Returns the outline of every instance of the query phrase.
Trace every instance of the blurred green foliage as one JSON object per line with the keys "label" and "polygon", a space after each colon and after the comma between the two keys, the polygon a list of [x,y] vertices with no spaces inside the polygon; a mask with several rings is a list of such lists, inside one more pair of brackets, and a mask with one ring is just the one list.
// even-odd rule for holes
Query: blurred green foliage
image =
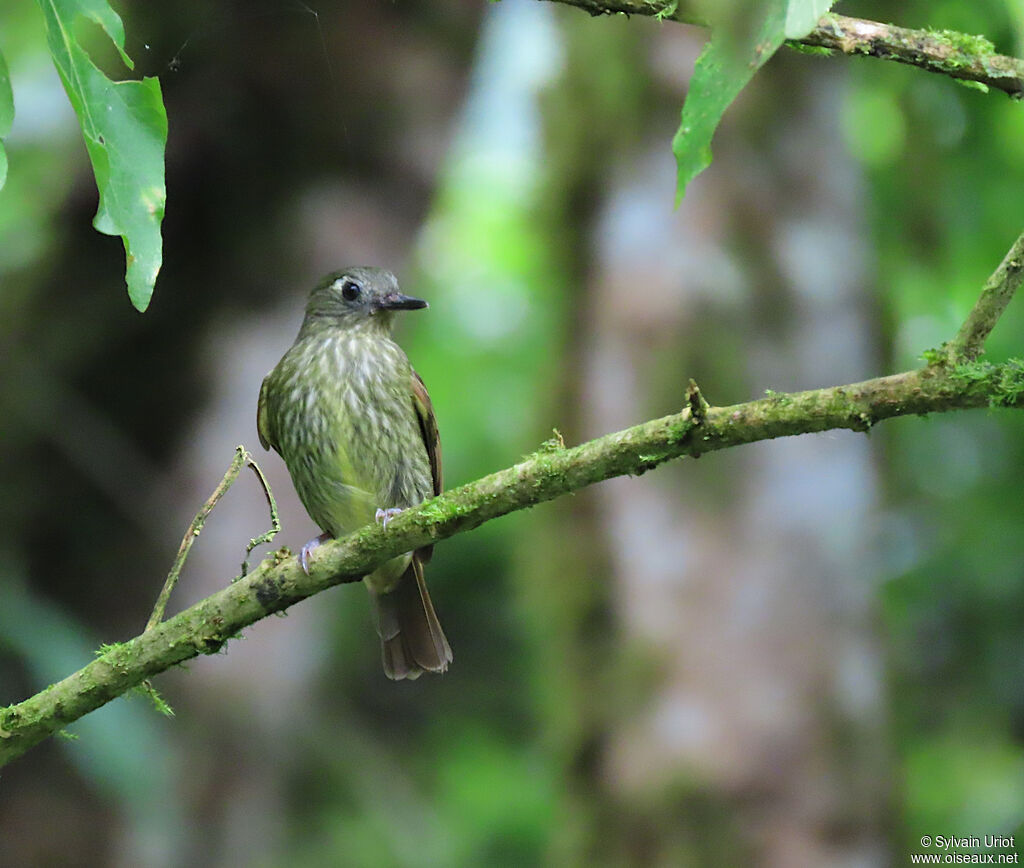
{"label": "blurred green foliage", "polygon": [[0,190],[4,185],[7,173],[7,157],[2,141],[9,133],[13,123],[14,113],[13,93],[11,87],[6,61],[0,51]]}
{"label": "blurred green foliage", "polygon": [[[251,55],[248,38],[262,36],[267,57],[219,56],[212,29],[199,30],[222,86],[214,89],[167,69],[172,126],[180,123],[180,208],[170,280],[180,296],[158,301],[141,326],[99,301],[112,287],[111,249],[80,240],[73,227],[96,203],[81,191],[85,162],[74,126],[47,102],[55,88],[37,70],[46,50],[29,3],[0,7],[2,47],[16,78],[33,85],[34,100],[18,107],[10,175],[0,198],[0,362],[19,375],[0,378],[0,547],[20,569],[0,572],[3,703],[68,671],[98,642],[139,628],[150,591],[116,579],[158,573],[165,558],[87,464],[76,464],[61,431],[102,431],[68,394],[115,420],[124,441],[141,443],[130,478],[156,478],[176,446],[187,451],[208,389],[194,365],[205,351],[197,337],[278,303],[278,278],[301,258],[302,243],[274,236],[295,221],[296,200],[346,168],[337,199],[355,199],[364,183],[417,226],[405,288],[432,301],[430,313],[402,326],[401,340],[430,388],[441,421],[447,485],[468,481],[537,448],[556,425],[572,438],[580,413],[565,397],[584,347],[574,345],[589,301],[581,291],[596,241],[581,224],[650,124],[662,131],[665,155],[679,106],[652,121],[659,82],[646,51],[658,34],[634,21],[545,16],[492,32],[437,3],[389,8],[387,26],[369,21],[367,42],[346,37],[371,13],[349,7],[342,42],[309,26],[258,31],[257,15],[233,19],[225,39]],[[587,538],[583,497],[494,524],[439,546],[430,572],[438,606],[455,647],[457,672],[395,692],[382,689],[362,595],[323,595],[333,620],[319,647],[321,670],[275,740],[259,741],[245,718],[250,696],[230,695],[212,712],[177,683],[175,722],[158,719],[141,700],[117,703],[74,729],[81,737],[14,781],[43,804],[74,773],[95,816],[150,836],[175,838],[193,817],[229,815],[219,783],[241,756],[273,779],[275,812],[254,813],[249,828],[280,823],[289,865],[532,865],[555,853],[581,854],[594,828],[629,828],[628,810],[587,803],[606,726],[626,720],[657,675],[643,651],[608,650],[611,598],[601,541]],[[925,834],[1012,832],[1024,819],[1024,499],[1020,498],[1024,421],[1015,412],[993,411],[890,423],[873,432],[886,489],[877,539],[864,544],[881,607],[897,820],[893,848],[901,853]],[[813,79],[826,64],[843,70],[828,85],[838,122],[870,203],[865,249],[872,250],[885,371],[905,369],[952,334],[1019,229],[1024,175],[1024,106],[916,70],[867,59],[801,57],[800,73]],[[427,191],[410,167],[403,125],[425,97],[404,77],[396,94],[385,87],[410,56],[444,81],[464,74],[476,45],[466,108]],[[650,814],[675,827],[674,851],[683,863],[717,851],[727,865],[741,850],[728,794],[702,794],[699,781],[683,780]],[[843,10],[907,25],[985,33],[1002,52],[1021,55],[1024,7],[990,0],[973,4],[916,2]],[[1024,307],[1018,298],[990,338],[987,359],[1021,356]],[[154,31],[175,59],[193,34],[136,5],[140,32]],[[738,382],[748,335],[724,334],[708,367]],[[671,395],[681,371],[653,366],[645,385]],[[197,821],[175,855],[183,864],[209,842]],[[503,105],[521,126],[487,129],[486,114]],[[316,56],[312,85],[289,65],[300,52]],[[687,472],[705,482],[721,472],[722,457]],[[750,106],[770,123],[785,123],[781,109]],[[337,69],[326,88],[321,37]],[[178,540],[162,514],[159,532],[172,547]],[[699,496],[712,503],[725,495],[709,483]],[[500,14],[521,14],[523,5],[506,0]],[[327,118],[324,126],[297,127],[305,117]],[[281,865],[282,852],[269,850],[263,865]],[[294,54],[271,53],[293,39]]]}

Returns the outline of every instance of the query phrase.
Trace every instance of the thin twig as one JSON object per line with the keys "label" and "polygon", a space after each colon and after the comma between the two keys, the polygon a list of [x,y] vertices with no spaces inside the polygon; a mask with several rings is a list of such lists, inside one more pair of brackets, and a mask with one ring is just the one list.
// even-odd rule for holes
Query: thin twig
{"label": "thin twig", "polygon": [[1022,233],[1010,249],[1003,260],[987,281],[978,300],[968,315],[955,338],[947,344],[947,360],[954,363],[973,360],[982,354],[985,341],[1024,279],[1024,233]]}
{"label": "thin twig", "polygon": [[687,404],[690,410],[691,418],[698,424],[703,421],[710,406],[702,394],[698,385],[692,377],[689,381],[687,391]]}
{"label": "thin twig", "polygon": [[195,540],[199,535],[211,511],[235,481],[248,457],[247,451],[241,445],[236,447],[235,457],[217,487],[193,519],[182,540],[178,551],[146,626],[145,631],[151,630],[161,622],[170,596],[177,582],[186,559]]}
{"label": "thin twig", "polygon": [[260,484],[268,504],[272,526],[269,530],[258,536],[251,539],[247,545],[245,555],[241,567],[241,572],[238,578],[244,577],[249,571],[249,555],[256,546],[266,543],[270,543],[281,529],[281,525],[275,499],[268,481],[260,467],[247,451],[245,455],[247,465],[252,469]]}

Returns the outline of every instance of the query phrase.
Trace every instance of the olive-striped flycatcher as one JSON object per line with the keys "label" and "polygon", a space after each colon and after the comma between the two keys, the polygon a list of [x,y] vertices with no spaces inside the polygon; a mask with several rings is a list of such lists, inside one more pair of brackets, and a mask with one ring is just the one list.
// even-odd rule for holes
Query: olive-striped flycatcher
{"label": "olive-striped flycatcher", "polygon": [[[323,539],[345,535],[375,520],[385,523],[395,514],[441,492],[442,483],[440,441],[435,417],[426,387],[390,334],[394,311],[427,308],[427,302],[401,293],[394,275],[381,268],[353,267],[329,274],[312,290],[297,339],[263,382],[259,396],[257,424],[261,443],[282,455],[302,504],[324,534],[304,545],[299,559],[308,573],[308,553]],[[424,581],[423,566],[431,557],[432,545],[390,559],[364,579],[376,608],[385,674],[392,679],[417,678],[423,671],[444,672],[452,658],[452,652],[438,621]]]}

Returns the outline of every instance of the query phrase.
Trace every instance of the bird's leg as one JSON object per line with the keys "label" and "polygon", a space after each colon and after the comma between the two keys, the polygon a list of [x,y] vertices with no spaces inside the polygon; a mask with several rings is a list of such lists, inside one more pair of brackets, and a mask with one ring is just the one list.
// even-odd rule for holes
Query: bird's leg
{"label": "bird's leg", "polygon": [[333,538],[329,533],[321,533],[319,536],[306,542],[302,547],[300,551],[299,558],[300,563],[305,573],[309,575],[308,557],[311,552],[322,543]]}
{"label": "bird's leg", "polygon": [[395,507],[387,509],[377,508],[374,519],[386,529],[389,522],[393,518],[403,512],[402,508]]}

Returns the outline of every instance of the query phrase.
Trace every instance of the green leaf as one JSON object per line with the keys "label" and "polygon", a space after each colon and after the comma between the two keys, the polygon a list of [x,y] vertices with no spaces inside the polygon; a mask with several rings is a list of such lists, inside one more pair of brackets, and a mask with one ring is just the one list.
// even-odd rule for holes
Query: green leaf
{"label": "green leaf", "polygon": [[[681,123],[673,139],[673,149],[677,163],[677,205],[683,197],[690,181],[710,164],[712,137],[725,111],[759,68],[771,57],[784,41],[788,7],[786,0],[771,0],[763,5],[759,26],[752,27],[737,15],[731,23],[726,19],[716,28],[697,61],[682,111]],[[748,27],[744,33],[733,32],[733,24]]]}
{"label": "green leaf", "polygon": [[810,33],[823,15],[829,11],[835,0],[789,0],[784,31],[786,39],[800,39]]}
{"label": "green leaf", "polygon": [[111,39],[127,67],[134,67],[124,48],[124,31],[120,17],[104,0],[38,0],[44,15],[50,52],[80,123],[101,198],[93,225],[100,233],[122,236],[127,258],[126,280],[131,303],[141,312],[148,306],[162,261],[161,224],[165,206],[164,155],[167,133],[167,120],[158,79],[154,77],[136,81],[112,81],[94,64],[73,33],[77,18],[84,18],[99,25]]}
{"label": "green leaf", "polygon": [[[13,92],[11,86],[9,74],[4,56],[0,52],[0,140],[8,135],[12,126],[14,114]],[[1,140],[0,143],[0,190],[4,185],[7,174],[7,160],[6,153]]]}

